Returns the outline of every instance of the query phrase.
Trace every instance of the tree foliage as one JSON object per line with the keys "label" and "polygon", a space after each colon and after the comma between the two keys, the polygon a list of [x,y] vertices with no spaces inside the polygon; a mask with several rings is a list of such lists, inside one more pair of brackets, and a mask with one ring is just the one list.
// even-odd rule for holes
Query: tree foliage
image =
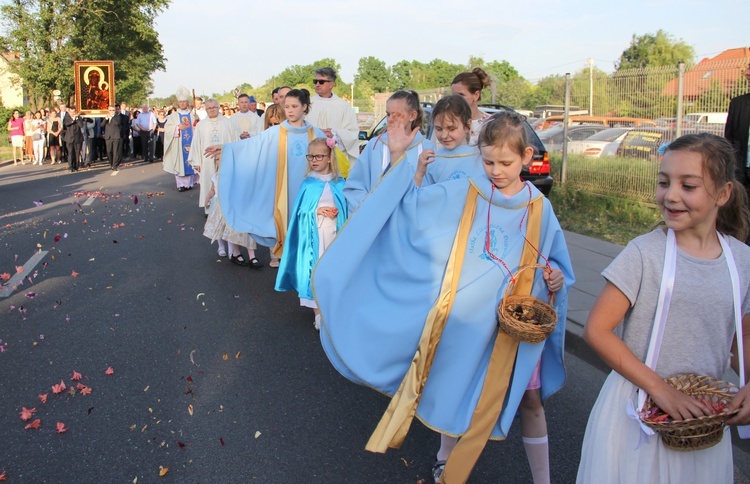
{"label": "tree foliage", "polygon": [[622,54],[617,65],[617,70],[626,69],[676,65],[682,61],[688,66],[692,65],[695,54],[693,47],[680,40],[673,40],[671,35],[660,29],[654,34],[646,34],[639,36],[633,35],[630,45]]}
{"label": "tree foliage", "polygon": [[536,85],[532,87],[527,97],[523,107],[531,110],[534,106],[548,104],[564,104],[565,96],[565,77],[560,75],[553,75],[542,78],[538,81]]}
{"label": "tree foliage", "polygon": [[5,36],[0,37],[0,47],[6,50],[20,53],[21,59],[10,63],[9,70],[20,77],[32,108],[52,104],[54,90],[61,90],[62,100],[71,100],[74,92],[73,60],[113,60],[115,68],[115,86],[117,99],[132,104],[142,102],[152,90],[151,73],[166,68],[163,50],[154,26],[154,18],[169,6],[169,0],[130,0],[126,2],[115,0],[14,0],[0,7]]}
{"label": "tree foliage", "polygon": [[366,82],[368,87],[377,93],[383,93],[388,91],[392,82],[392,76],[385,62],[371,56],[359,58],[357,73],[354,78],[356,91],[356,85]]}

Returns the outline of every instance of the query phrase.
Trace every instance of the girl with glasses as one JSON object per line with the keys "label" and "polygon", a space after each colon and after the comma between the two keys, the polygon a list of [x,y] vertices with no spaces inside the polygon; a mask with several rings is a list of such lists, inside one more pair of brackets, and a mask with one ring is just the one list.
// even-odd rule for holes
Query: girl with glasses
{"label": "girl with glasses", "polygon": [[302,89],[293,89],[286,94],[284,110],[287,118],[279,125],[273,126],[256,136],[228,144],[209,147],[206,151],[207,155],[222,159],[219,181],[222,188],[219,194],[219,203],[227,223],[237,231],[247,232],[261,245],[272,247],[271,267],[277,267],[284,249],[291,208],[296,200],[300,187],[307,174],[308,163],[306,157],[310,141],[325,134],[305,121],[305,114],[309,111],[310,101],[309,91]]}
{"label": "girl with glasses", "polygon": [[287,291],[294,290],[298,292],[301,306],[312,308],[315,314],[314,327],[319,331],[320,325],[320,312],[313,297],[311,285],[311,272],[317,261],[333,240],[347,218],[347,207],[345,198],[342,192],[344,181],[339,175],[339,168],[333,152],[335,141],[330,138],[315,138],[308,146],[307,158],[309,165],[307,178],[303,181],[293,208],[291,212],[284,255],[280,265],[275,287],[276,291]]}

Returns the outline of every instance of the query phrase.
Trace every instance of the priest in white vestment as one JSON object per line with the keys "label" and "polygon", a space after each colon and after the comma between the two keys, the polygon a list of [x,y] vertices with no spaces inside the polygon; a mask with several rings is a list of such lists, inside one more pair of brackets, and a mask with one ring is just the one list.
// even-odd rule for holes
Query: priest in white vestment
{"label": "priest in white vestment", "polygon": [[205,156],[205,150],[210,146],[234,142],[239,140],[239,135],[230,119],[219,113],[219,103],[214,99],[210,99],[205,104],[207,117],[195,126],[188,162],[200,175],[200,187],[199,206],[207,210],[205,206],[205,200],[211,189],[211,178],[216,171],[215,159]]}
{"label": "priest in white vestment", "polygon": [[178,191],[183,192],[192,188],[197,181],[198,175],[188,162],[189,152],[193,137],[194,116],[189,109],[188,100],[191,93],[184,87],[180,87],[176,93],[178,108],[168,116],[165,126],[163,165],[163,170],[175,176]]}
{"label": "priest in white vestment", "polygon": [[263,131],[263,128],[260,116],[257,113],[250,110],[251,103],[255,101],[253,97],[246,94],[240,94],[238,97],[238,105],[239,111],[232,115],[230,119],[239,135],[239,139],[245,139],[256,135]]}
{"label": "priest in white vestment", "polygon": [[335,70],[330,67],[315,69],[314,87],[317,94],[311,98],[310,112],[305,116],[306,121],[324,131],[329,138],[335,138],[339,145],[346,154],[352,165],[359,155],[359,129],[356,114],[351,106],[345,101],[332,92],[337,76]]}

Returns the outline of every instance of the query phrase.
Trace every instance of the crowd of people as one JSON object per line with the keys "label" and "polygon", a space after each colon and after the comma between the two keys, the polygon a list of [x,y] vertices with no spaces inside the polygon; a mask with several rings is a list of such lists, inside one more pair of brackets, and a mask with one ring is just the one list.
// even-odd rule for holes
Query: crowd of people
{"label": "crowd of people", "polygon": [[[564,341],[568,292],[575,278],[563,232],[548,199],[520,175],[535,154],[526,134],[523,116],[508,110],[489,116],[475,108],[489,79],[480,68],[455,77],[451,93],[433,106],[433,140],[420,133],[423,115],[417,92],[395,91],[386,103],[387,129],[359,152],[357,118],[349,105],[332,93],[337,77],[333,68],[315,70],[315,94],[284,86],[273,91],[273,103],[261,114],[253,97],[240,94],[235,113],[213,99],[190,106],[190,92],[180,87],[175,109],[152,114],[146,105],[139,114],[113,105],[102,123],[107,152],[123,153],[126,129],[132,131],[132,152],[150,161],[163,156],[163,169],[174,176],[180,193],[199,185],[198,207],[207,215],[203,234],[234,264],[255,269],[263,265],[255,255],[259,244],[271,250],[271,267],[278,267],[275,290],[296,292],[302,307],[310,308],[324,350],[334,367],[347,378],[393,397],[365,448],[378,453],[402,444],[415,417],[440,435],[432,471],[436,483],[465,483],[488,439],[505,439],[517,414],[534,483],[550,483],[548,430],[543,403],[565,384]],[[665,223],[631,242],[603,273],[608,283],[592,308],[584,338],[612,369],[592,411],[584,440],[577,482],[733,482],[731,435],[703,450],[679,451],[669,448],[639,421],[646,394],[674,421],[712,415],[710,406],[677,390],[663,380],[675,374],[694,373],[720,379],[730,364],[744,379],[727,409],[735,413],[727,424],[750,424],[749,387],[743,385],[749,351],[743,344],[750,329],[750,248],[744,244],[750,230],[747,194],[735,174],[738,165],[732,145],[723,138],[704,133],[682,136],[666,148],[654,194]],[[498,328],[498,306],[508,294],[550,302],[558,324],[542,342],[527,343]],[[85,131],[92,123],[63,108],[61,112],[29,119],[28,130],[45,124],[45,135],[59,137],[63,128]],[[27,132],[14,112],[12,136]],[[153,138],[159,143],[156,155],[151,153]]]}
{"label": "crowd of people", "polygon": [[[107,117],[90,117],[79,115],[74,107],[61,103],[49,108],[42,108],[34,112],[28,111],[23,114],[15,109],[7,123],[14,165],[30,163],[34,165],[53,164],[67,164],[71,172],[89,168],[92,164],[107,160],[113,170],[117,170],[122,160],[142,160],[149,162],[162,160],[164,148],[164,128],[167,118],[175,108],[170,106],[152,108],[146,104],[131,108],[125,103],[109,107]],[[239,107],[233,107],[225,103],[220,106],[221,115],[230,116],[239,111]],[[252,99],[252,110],[259,116],[263,114],[265,105]],[[201,97],[195,100],[195,112],[205,116]],[[119,140],[120,150],[119,154],[110,151],[108,147],[114,147],[114,140]],[[117,124],[118,131],[111,127],[107,133],[106,124]],[[113,113],[120,118],[112,122]]]}

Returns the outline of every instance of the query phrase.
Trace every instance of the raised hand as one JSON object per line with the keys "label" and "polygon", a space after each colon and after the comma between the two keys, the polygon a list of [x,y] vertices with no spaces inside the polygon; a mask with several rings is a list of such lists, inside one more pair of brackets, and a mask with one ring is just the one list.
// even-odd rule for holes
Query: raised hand
{"label": "raised hand", "polygon": [[221,158],[222,149],[222,145],[213,145],[206,148],[204,152],[205,156],[213,159],[218,162]]}

